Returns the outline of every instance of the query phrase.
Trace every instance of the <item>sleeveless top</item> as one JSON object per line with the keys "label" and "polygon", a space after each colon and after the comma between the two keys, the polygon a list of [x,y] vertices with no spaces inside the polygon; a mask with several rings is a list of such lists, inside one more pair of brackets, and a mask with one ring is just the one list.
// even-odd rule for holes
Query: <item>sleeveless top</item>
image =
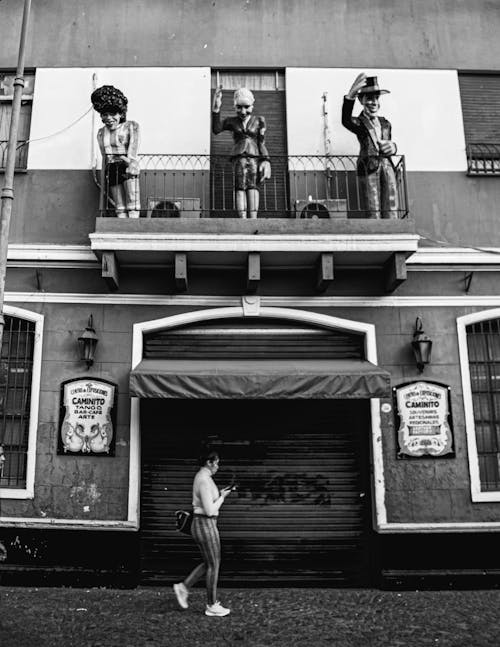
{"label": "sleeveless top", "polygon": [[[193,508],[193,512],[196,514],[209,514],[209,512],[204,510],[201,498],[195,490],[200,472],[198,472],[195,477],[193,484],[193,498],[192,502]],[[207,469],[207,480],[209,484],[210,492],[212,498],[213,503],[220,497],[219,491],[211,475]],[[218,511],[213,515],[209,516],[218,516]],[[205,470],[207,468],[200,468]]]}

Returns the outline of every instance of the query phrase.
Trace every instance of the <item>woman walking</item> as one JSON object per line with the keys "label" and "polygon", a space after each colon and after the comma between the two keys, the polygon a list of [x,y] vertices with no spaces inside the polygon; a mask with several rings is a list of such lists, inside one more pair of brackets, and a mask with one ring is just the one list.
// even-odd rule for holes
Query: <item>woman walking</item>
{"label": "woman walking", "polygon": [[194,515],[191,532],[199,548],[204,561],[196,567],[184,581],[173,585],[173,589],[179,605],[182,609],[187,609],[190,590],[201,577],[206,573],[207,604],[205,611],[206,616],[225,616],[230,613],[230,609],[223,607],[217,599],[217,587],[221,556],[220,538],[217,526],[217,520],[220,508],[233,488],[227,487],[219,491],[213,479],[219,467],[219,454],[215,451],[206,450],[200,457],[200,468],[195,476],[193,484],[193,511]]}

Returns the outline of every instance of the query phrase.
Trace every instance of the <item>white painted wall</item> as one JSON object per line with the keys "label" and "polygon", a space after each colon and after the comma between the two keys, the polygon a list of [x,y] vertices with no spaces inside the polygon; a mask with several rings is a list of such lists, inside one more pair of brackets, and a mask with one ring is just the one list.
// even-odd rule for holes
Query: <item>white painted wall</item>
{"label": "white painted wall", "polygon": [[[121,89],[129,99],[128,117],[140,123],[141,131],[140,153],[191,153],[208,154],[210,149],[210,68],[38,68],[36,74],[31,131],[31,142],[29,150],[28,169],[91,169],[95,155],[99,157],[94,135],[101,124],[100,117],[92,110],[73,126],[57,135],[91,108],[92,76],[96,72],[98,85],[111,84]],[[365,73],[377,75],[381,84],[392,92],[381,98],[381,113],[392,122],[393,138],[410,171],[466,171],[465,143],[457,71],[445,70],[374,70],[364,69]],[[322,104],[321,95],[327,91],[332,149],[334,154],[358,154],[359,146],[354,135],[342,127],[340,120],[343,96],[360,70],[340,68],[287,68],[286,74],[288,149],[290,155],[324,154]],[[362,108],[357,102],[354,115]]]}
{"label": "white painted wall", "polygon": [[[333,154],[358,155],[359,145],[356,137],[341,125],[341,110],[343,97],[348,91],[357,75],[362,71],[377,77],[382,88],[390,90],[391,94],[381,96],[381,115],[386,117],[392,123],[392,138],[397,144],[399,153],[405,155],[408,171],[466,171],[465,140],[457,71],[450,70],[354,69],[312,68],[286,68],[288,147],[289,155],[324,155],[322,96],[327,91],[330,130]],[[356,102],[353,114],[357,115],[362,110],[360,102]]]}
{"label": "white painted wall", "polygon": [[90,95],[93,89],[92,76],[97,73],[97,85],[111,84],[122,90],[129,100],[127,117],[140,123],[141,133],[139,153],[193,153],[208,154],[210,147],[210,68],[139,68],[37,68],[30,137],[33,141],[29,148],[28,169],[91,169],[93,164],[93,149],[99,157],[95,134],[102,124],[99,115],[92,110],[72,127],[57,135],[46,138],[70,125],[91,108]]}

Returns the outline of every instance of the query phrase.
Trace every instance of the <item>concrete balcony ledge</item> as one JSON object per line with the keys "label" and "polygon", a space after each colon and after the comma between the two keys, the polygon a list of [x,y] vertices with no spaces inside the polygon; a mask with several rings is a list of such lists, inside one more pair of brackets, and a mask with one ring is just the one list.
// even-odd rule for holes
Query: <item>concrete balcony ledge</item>
{"label": "concrete balcony ledge", "polygon": [[[394,252],[402,252],[407,257],[417,250],[419,237],[415,232],[415,224],[409,217],[401,220],[333,219],[304,220],[300,219],[261,219],[253,220],[231,219],[188,219],[176,218],[134,219],[96,218],[96,231],[90,234],[91,248],[98,256],[105,251],[114,251],[121,262],[171,262],[171,256],[176,252],[186,252],[191,254],[217,252],[217,265],[224,261],[221,254],[232,255],[258,251],[272,256],[286,254],[289,261],[293,255],[301,256],[329,252],[344,255],[343,261],[382,264]],[[363,255],[368,253],[370,257],[363,260]]]}
{"label": "concrete balcony ledge", "polygon": [[415,224],[412,218],[396,219],[372,219],[350,218],[312,219],[278,218],[259,218],[255,220],[232,218],[140,218],[136,219],[103,217],[96,219],[96,229],[95,234],[110,233],[134,235],[141,234],[155,234],[162,235],[189,234],[198,235],[203,234],[240,236],[245,235],[292,235],[299,236],[304,235],[363,234],[378,235],[411,234],[415,233]]}
{"label": "concrete balcony ledge", "polygon": [[133,219],[97,218],[95,232],[90,234],[91,249],[102,262],[102,275],[113,291],[119,288],[120,267],[172,267],[179,291],[188,291],[188,275],[194,270],[213,268],[247,268],[247,291],[255,291],[260,280],[261,269],[292,269],[316,267],[318,278],[316,288],[318,292],[324,291],[334,278],[334,268],[361,269],[382,268],[386,277],[386,291],[392,291],[406,279],[406,259],[417,250],[419,237],[415,232],[414,223],[411,219],[394,220],[328,219],[308,220],[279,218],[250,220],[230,219],[147,218]]}

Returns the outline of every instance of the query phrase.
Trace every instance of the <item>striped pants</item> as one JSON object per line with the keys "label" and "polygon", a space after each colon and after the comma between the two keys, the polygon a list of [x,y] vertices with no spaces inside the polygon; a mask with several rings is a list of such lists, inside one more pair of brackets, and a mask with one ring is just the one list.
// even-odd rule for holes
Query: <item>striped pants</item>
{"label": "striped pants", "polygon": [[368,218],[383,219],[398,219],[399,213],[398,187],[396,174],[389,160],[382,158],[376,171],[363,175],[359,175],[359,182],[365,198],[367,214]]}
{"label": "striped pants", "polygon": [[209,605],[214,604],[217,600],[217,588],[218,578],[221,560],[221,550],[220,539],[217,524],[217,518],[195,515],[193,519],[191,531],[192,535],[200,550],[204,561],[196,567],[184,581],[186,588],[191,589],[198,580],[206,573],[207,600]]}

